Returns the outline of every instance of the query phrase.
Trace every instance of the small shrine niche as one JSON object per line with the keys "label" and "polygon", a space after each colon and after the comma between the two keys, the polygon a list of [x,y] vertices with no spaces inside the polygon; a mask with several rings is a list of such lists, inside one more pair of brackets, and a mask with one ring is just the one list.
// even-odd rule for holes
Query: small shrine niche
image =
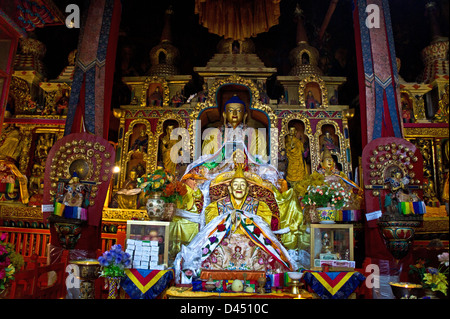
{"label": "small shrine niche", "polygon": [[[180,140],[180,138],[176,139],[171,139],[172,132],[176,129],[180,127],[178,121],[174,119],[168,119],[162,122],[162,129],[157,136],[158,141],[157,162],[158,166],[164,167],[164,169],[172,174],[177,175],[177,164],[172,160],[171,156],[175,156],[175,154],[171,154],[171,151],[175,144],[177,144]],[[181,156],[181,152],[177,155]]]}
{"label": "small shrine niche", "polygon": [[[304,122],[300,120],[292,120],[288,123],[287,134],[284,138],[284,146],[286,150],[289,146],[289,141],[288,137],[292,129],[295,129],[296,134],[295,138],[299,140],[301,144],[302,148],[298,149],[301,153],[301,160],[304,164],[306,169],[304,173],[306,174],[310,174],[311,170],[310,137],[308,136],[306,126]],[[289,158],[286,159],[289,161]]]}
{"label": "small shrine niche", "polygon": [[157,83],[150,83],[148,90],[147,105],[150,106],[159,106],[159,107],[163,106],[163,89],[161,85]]}
{"label": "small shrine niche", "polygon": [[322,95],[320,87],[318,84],[319,83],[311,82],[306,85],[304,94],[305,96],[305,105],[307,109],[313,109],[321,107],[322,103],[322,100],[321,95]]}
{"label": "small shrine niche", "polygon": [[138,119],[132,122],[124,138],[125,142],[124,149],[128,151],[124,152],[125,165],[121,166],[121,171],[125,172],[121,176],[119,188],[123,184],[129,175],[131,170],[136,169],[138,177],[142,176],[147,171],[148,165],[147,166],[148,158],[148,152],[150,143],[153,137],[147,120]]}
{"label": "small shrine niche", "polygon": [[301,80],[298,87],[299,99],[299,104],[303,107],[307,109],[311,109],[324,108],[328,107],[328,90],[325,83],[320,76],[316,75],[310,75]]}
{"label": "small shrine niche", "polygon": [[132,133],[133,132],[130,136],[129,151],[132,151],[136,153],[147,153],[148,149],[148,144],[149,136],[148,138],[147,128],[145,124],[138,124],[133,127]]}
{"label": "small shrine niche", "polygon": [[324,124],[321,128],[319,139],[319,151],[321,155],[325,150],[325,148],[329,150],[340,172],[343,170],[341,157],[340,142],[340,136],[336,133],[336,129],[333,125],[329,124]]}

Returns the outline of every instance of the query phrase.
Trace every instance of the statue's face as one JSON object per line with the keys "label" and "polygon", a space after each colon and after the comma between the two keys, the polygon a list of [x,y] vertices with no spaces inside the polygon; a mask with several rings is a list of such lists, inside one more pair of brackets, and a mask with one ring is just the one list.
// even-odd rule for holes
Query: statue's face
{"label": "statue's face", "polygon": [[297,132],[297,131],[295,127],[291,127],[290,129],[289,127],[289,134],[291,137],[295,137]]}
{"label": "statue's face", "polygon": [[134,181],[137,177],[137,175],[136,171],[132,170],[131,172],[130,170],[130,179]]}
{"label": "statue's face", "polygon": [[243,178],[236,178],[234,179],[233,179],[230,186],[231,188],[232,193],[235,199],[240,200],[244,198],[247,193],[248,189],[248,185],[246,180]]}
{"label": "statue's face", "polygon": [[229,103],[231,104],[227,104],[226,109],[225,115],[227,122],[231,124],[234,128],[242,122],[244,115],[245,112],[244,105],[237,103]]}
{"label": "statue's face", "polygon": [[172,125],[168,125],[170,126],[167,126],[166,131],[168,135],[169,133],[169,136],[172,132],[174,128],[174,126]]}
{"label": "statue's face", "polygon": [[334,166],[334,161],[331,157],[327,157],[323,159],[322,163],[322,167],[325,169],[332,169]]}

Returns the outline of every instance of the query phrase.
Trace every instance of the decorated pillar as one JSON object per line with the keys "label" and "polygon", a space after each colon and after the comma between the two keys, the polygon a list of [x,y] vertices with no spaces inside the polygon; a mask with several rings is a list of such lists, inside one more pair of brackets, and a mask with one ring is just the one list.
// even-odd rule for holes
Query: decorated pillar
{"label": "decorated pillar", "polygon": [[402,137],[402,125],[399,106],[399,82],[389,6],[389,2],[385,0],[354,0],[354,12],[353,12],[358,69],[362,135],[363,147],[375,139],[382,137]]}
{"label": "decorated pillar", "polygon": [[[43,207],[44,217],[51,222],[51,243],[53,247],[72,250],[69,259],[94,258],[101,247],[101,227],[103,207],[112,174],[115,158],[115,152],[108,140],[112,91],[117,43],[121,12],[121,0],[93,0],[88,2],[81,28],[74,73],[68,107],[64,137],[53,146],[46,162]],[[60,249],[54,249],[55,253],[50,252],[50,257],[54,260],[58,258]]]}
{"label": "decorated pillar", "polygon": [[117,0],[98,0],[89,2],[86,19],[82,22],[75,70],[72,84],[65,130],[65,135],[84,131],[107,139],[110,119],[110,106],[117,45],[121,11],[121,2]]}

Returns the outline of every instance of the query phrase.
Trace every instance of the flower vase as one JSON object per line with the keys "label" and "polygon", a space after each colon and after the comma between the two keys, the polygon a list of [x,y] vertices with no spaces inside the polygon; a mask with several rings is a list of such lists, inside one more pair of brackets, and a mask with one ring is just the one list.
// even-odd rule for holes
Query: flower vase
{"label": "flower vase", "polygon": [[172,219],[175,214],[177,207],[176,203],[165,203],[164,210],[163,215],[162,213],[161,220],[164,221],[171,221]]}
{"label": "flower vase", "polygon": [[433,289],[427,288],[426,287],[423,291],[424,295],[424,298],[429,299],[439,299],[438,295],[437,297],[437,292],[432,290]]}
{"label": "flower vase", "polygon": [[324,224],[333,224],[335,223],[336,215],[336,210],[331,207],[320,207],[316,209],[319,221],[319,223]]}
{"label": "flower vase", "polygon": [[152,192],[149,198],[148,198],[146,206],[148,215],[151,220],[160,220],[164,212],[165,203],[163,199],[161,197],[161,193],[159,192]]}
{"label": "flower vase", "polygon": [[109,288],[108,297],[107,299],[117,299],[118,293],[120,286],[121,277],[108,277],[107,279]]}

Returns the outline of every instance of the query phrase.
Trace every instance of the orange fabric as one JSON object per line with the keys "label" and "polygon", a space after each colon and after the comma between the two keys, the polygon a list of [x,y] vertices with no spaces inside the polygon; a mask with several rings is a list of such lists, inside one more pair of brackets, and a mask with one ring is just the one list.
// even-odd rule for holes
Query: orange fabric
{"label": "orange fabric", "polygon": [[234,40],[243,40],[247,38],[253,37],[260,33],[267,32],[272,26],[277,25],[280,14],[279,0],[249,0],[245,1],[225,0],[195,0],[195,14],[199,14],[199,23],[208,29],[212,33],[218,34],[226,39],[230,38]]}

